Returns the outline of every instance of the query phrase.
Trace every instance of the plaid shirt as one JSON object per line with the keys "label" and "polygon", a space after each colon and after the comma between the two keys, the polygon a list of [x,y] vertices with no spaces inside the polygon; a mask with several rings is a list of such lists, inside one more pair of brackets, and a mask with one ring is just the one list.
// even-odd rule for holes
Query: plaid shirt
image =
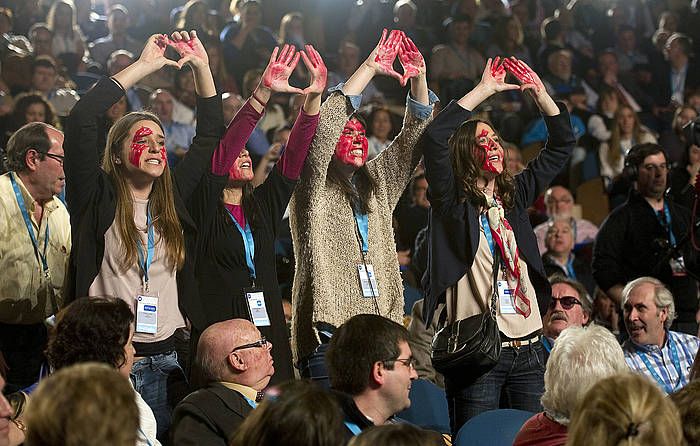
{"label": "plaid shirt", "polygon": [[[667,331],[667,342],[660,348],[656,345],[637,345],[628,339],[623,345],[624,354],[628,366],[633,370],[644,374],[654,381],[667,394],[680,389],[687,384],[694,359],[700,346],[700,339],[695,336],[677,332]],[[672,344],[677,354],[678,365],[673,359],[673,351]]]}

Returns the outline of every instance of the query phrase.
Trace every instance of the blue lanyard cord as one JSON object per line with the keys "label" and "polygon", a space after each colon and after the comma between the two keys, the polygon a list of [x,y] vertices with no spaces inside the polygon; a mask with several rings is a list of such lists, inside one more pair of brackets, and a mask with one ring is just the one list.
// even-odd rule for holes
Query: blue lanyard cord
{"label": "blue lanyard cord", "polygon": [[360,434],[361,430],[358,425],[349,421],[344,421],[345,426],[353,433],[353,436],[356,436]]}
{"label": "blue lanyard cord", "polygon": [[[679,385],[683,386],[683,377],[680,363],[676,347],[669,332],[667,341],[671,352],[671,358],[674,368],[678,375],[678,381],[676,385],[672,387],[670,384],[664,382],[650,363],[646,353],[642,352],[640,353],[640,357],[654,379],[666,389],[666,393],[670,394],[674,392]],[[663,362],[663,351],[661,351],[662,359]]]}
{"label": "blue lanyard cord", "polygon": [[246,222],[245,228],[242,228],[230,211],[226,209],[229,215],[242,237],[244,245],[246,261],[250,275],[253,280],[256,278],[256,271],[254,262],[255,254],[255,245],[252,231],[248,222]]}
{"label": "blue lanyard cord", "polygon": [[154,256],[155,239],[154,234],[154,228],[152,222],[152,215],[150,209],[150,203],[147,208],[147,235],[148,233],[147,251],[144,258],[142,243],[138,243],[137,246],[139,265],[143,273],[145,291],[148,291],[149,276],[148,272],[152,263]]}
{"label": "blue lanyard cord", "polygon": [[153,446],[153,444],[152,444],[147,436],[141,428],[142,427],[137,427],[138,431],[145,441],[148,446]]}
{"label": "blue lanyard cord", "polygon": [[481,213],[481,224],[484,231],[484,234],[492,254],[493,255],[495,251],[494,241],[492,236],[488,219],[485,213]]}
{"label": "blue lanyard cord", "polygon": [[47,219],[45,234],[43,252],[39,250],[39,246],[38,241],[34,232],[33,226],[22,195],[18,186],[14,178],[14,174],[10,174],[10,179],[15,195],[19,207],[21,212],[37,258],[42,264],[43,272],[48,279],[49,273],[49,268],[46,254],[50,232],[49,231],[49,223]]}
{"label": "blue lanyard cord", "polygon": [[257,407],[257,403],[252,400],[241,394],[249,405],[254,409]]}
{"label": "blue lanyard cord", "polygon": [[368,253],[368,214],[361,214],[357,211],[353,211],[358,230],[361,240],[361,248],[363,253]]}
{"label": "blue lanyard cord", "polygon": [[670,211],[667,203],[665,200],[664,205],[664,219],[662,220],[659,214],[660,213],[656,213],[658,221],[667,232],[671,246],[675,248],[676,244],[676,240],[672,230],[671,221]]}
{"label": "blue lanyard cord", "polygon": [[574,259],[573,254],[569,256],[566,266],[568,278],[569,277],[573,279],[576,280],[576,274],[573,265],[573,261]]}

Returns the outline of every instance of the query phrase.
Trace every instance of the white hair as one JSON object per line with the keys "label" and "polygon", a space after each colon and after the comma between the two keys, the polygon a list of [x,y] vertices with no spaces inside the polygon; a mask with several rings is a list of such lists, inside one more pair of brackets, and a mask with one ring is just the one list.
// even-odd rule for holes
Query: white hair
{"label": "white hair", "polygon": [[644,276],[633,280],[626,284],[622,291],[622,303],[623,309],[631,293],[635,288],[643,284],[648,283],[654,286],[654,302],[658,309],[667,309],[667,318],[664,324],[664,328],[669,329],[676,316],[674,300],[673,296],[669,289],[659,280],[653,277]]}
{"label": "white hair", "polygon": [[545,390],[541,401],[546,413],[557,422],[563,425],[568,425],[574,410],[586,392],[601,379],[628,370],[621,347],[613,334],[605,328],[595,325],[591,325],[587,327],[570,327],[564,330],[556,340],[547,364],[544,376]]}

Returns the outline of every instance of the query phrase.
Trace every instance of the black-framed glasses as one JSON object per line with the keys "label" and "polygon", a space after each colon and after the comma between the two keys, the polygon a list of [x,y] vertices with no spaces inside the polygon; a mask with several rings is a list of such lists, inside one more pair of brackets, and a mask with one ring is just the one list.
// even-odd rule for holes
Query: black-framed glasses
{"label": "black-framed glasses", "polygon": [[386,364],[387,363],[400,362],[410,369],[415,369],[416,361],[416,359],[412,356],[408,358],[400,358],[382,361],[382,362]]}
{"label": "black-framed glasses", "polygon": [[260,340],[252,343],[242,345],[235,348],[230,352],[233,353],[239,350],[250,348],[267,348],[269,344],[269,342],[263,335]]}
{"label": "black-framed glasses", "polygon": [[57,161],[63,166],[65,157],[61,155],[50,153],[45,153],[44,155]]}
{"label": "black-framed glasses", "polygon": [[559,302],[564,310],[568,310],[572,309],[576,305],[582,305],[580,300],[573,296],[563,296],[559,298],[553,297],[549,305],[549,309],[553,309],[556,307],[556,303]]}

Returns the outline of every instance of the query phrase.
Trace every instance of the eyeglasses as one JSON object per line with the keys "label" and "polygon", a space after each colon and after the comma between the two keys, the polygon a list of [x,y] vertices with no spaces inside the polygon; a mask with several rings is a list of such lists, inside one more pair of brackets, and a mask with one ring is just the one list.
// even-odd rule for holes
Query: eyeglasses
{"label": "eyeglasses", "polygon": [[57,161],[63,166],[64,164],[64,156],[50,153],[45,153],[44,155]]}
{"label": "eyeglasses", "polygon": [[556,306],[556,302],[560,302],[561,306],[564,310],[568,310],[572,309],[576,305],[582,305],[581,301],[575,297],[571,296],[563,296],[559,298],[553,297],[549,305],[549,309],[554,309]]}
{"label": "eyeglasses", "polygon": [[382,361],[384,363],[400,362],[410,369],[415,369],[416,361],[417,360],[413,357],[409,357],[411,358],[400,358]]}
{"label": "eyeglasses", "polygon": [[230,352],[233,353],[239,350],[250,348],[267,348],[270,343],[263,335],[260,340],[252,343],[242,345],[235,348]]}

